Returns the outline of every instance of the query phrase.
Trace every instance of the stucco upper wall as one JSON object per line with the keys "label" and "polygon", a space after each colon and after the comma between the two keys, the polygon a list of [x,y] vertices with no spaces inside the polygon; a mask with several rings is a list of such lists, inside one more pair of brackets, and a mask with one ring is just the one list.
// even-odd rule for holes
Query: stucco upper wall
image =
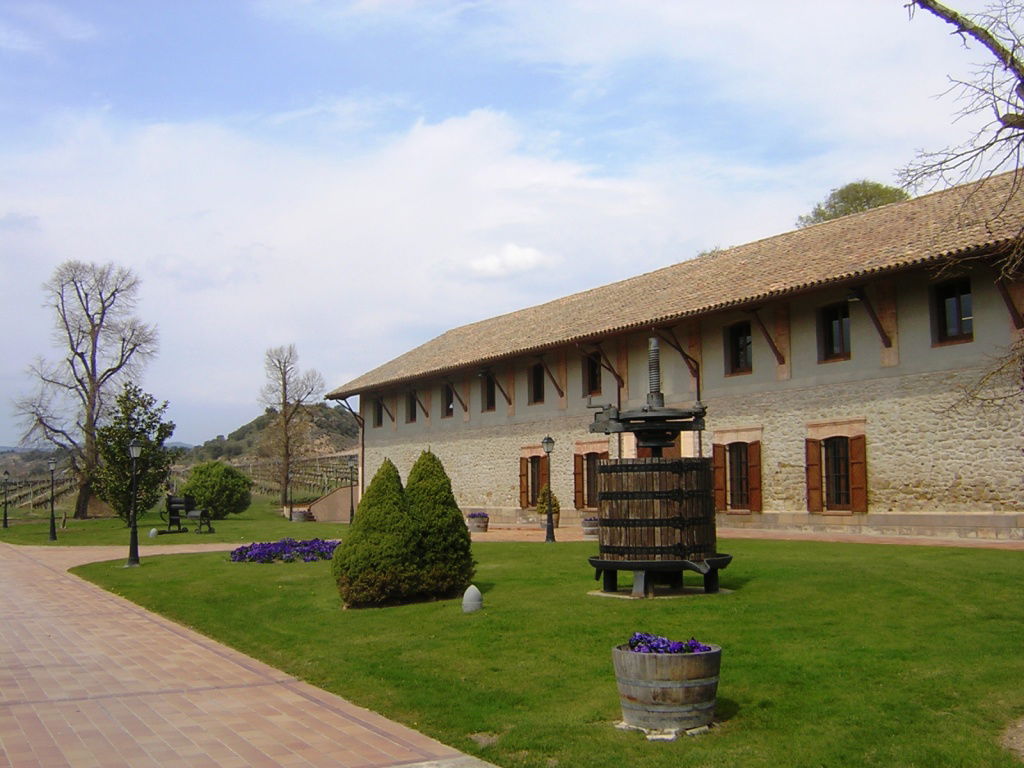
{"label": "stucco upper wall", "polygon": [[[1007,306],[995,286],[996,273],[989,267],[977,265],[961,274],[970,280],[973,299],[973,340],[954,344],[937,344],[933,337],[932,288],[943,279],[925,268],[864,283],[866,301],[849,302],[851,347],[849,359],[821,362],[818,355],[818,312],[823,306],[847,299],[848,291],[832,287],[763,305],[757,312],[785,362],[780,363],[750,312],[727,310],[672,327],[670,340],[679,343],[700,364],[702,397],[735,396],[770,391],[785,391],[925,373],[983,368],[1011,344],[1015,332]],[[592,416],[583,389],[583,350],[573,344],[546,353],[547,366],[563,391],[561,397],[548,379],[544,403],[529,403],[527,376],[537,357],[516,357],[491,367],[511,402],[498,392],[494,411],[482,411],[482,382],[477,374],[419,380],[415,386],[427,413],[418,410],[416,422],[407,422],[404,388],[381,393],[390,413],[379,428],[373,425],[371,398],[363,398],[361,406],[369,442],[385,439],[388,433],[440,439],[457,434],[469,426],[518,425],[571,416],[583,423]],[[643,405],[647,391],[647,333],[624,334],[601,345],[606,361],[614,371],[602,369],[600,394],[592,396],[593,404]],[[667,403],[674,405],[686,404],[696,399],[696,382],[682,356],[667,341],[661,345],[661,382]],[[751,322],[753,361],[751,373],[730,376],[725,367],[725,333],[729,325],[741,321]],[[460,394],[451,417],[441,416],[442,388],[449,381]],[[868,304],[876,315],[883,314],[891,346],[886,348],[870,316]],[[620,375],[625,386],[619,391],[616,373]]]}

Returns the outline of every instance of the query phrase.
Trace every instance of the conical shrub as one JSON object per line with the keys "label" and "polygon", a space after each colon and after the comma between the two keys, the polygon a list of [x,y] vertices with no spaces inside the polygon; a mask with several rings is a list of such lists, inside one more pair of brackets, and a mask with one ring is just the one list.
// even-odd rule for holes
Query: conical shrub
{"label": "conical shrub", "polygon": [[358,607],[403,602],[414,598],[420,591],[419,571],[416,560],[416,535],[408,510],[399,474],[393,463],[386,458],[369,485],[359,504],[349,533],[335,551],[332,561],[332,571],[342,599],[347,606]]}
{"label": "conical shrub", "polygon": [[430,451],[423,451],[409,473],[406,491],[409,512],[417,537],[416,549],[420,572],[421,592],[424,597],[448,597],[459,594],[468,587],[474,574],[475,566],[471,551],[471,538],[453,493],[450,480],[440,459]]}

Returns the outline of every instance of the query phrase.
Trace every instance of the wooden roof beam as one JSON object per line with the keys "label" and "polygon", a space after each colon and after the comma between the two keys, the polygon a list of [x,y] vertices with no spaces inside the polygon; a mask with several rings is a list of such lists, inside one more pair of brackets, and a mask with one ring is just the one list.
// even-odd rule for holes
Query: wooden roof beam
{"label": "wooden roof beam", "polygon": [[867,295],[865,288],[862,286],[855,286],[850,289],[851,295],[858,301],[862,303],[885,348],[892,348],[892,340],[882,325],[880,320],[874,307]]}
{"label": "wooden roof beam", "polygon": [[1017,307],[1011,294],[1004,280],[1000,278],[995,283],[998,291],[1006,305],[1015,329],[1019,330],[1024,329],[1024,319],[1019,308]]}
{"label": "wooden roof beam", "polygon": [[766,340],[778,364],[785,365],[785,357],[775,342],[761,318],[758,312],[758,307],[747,310],[750,315],[752,315],[763,336]]}

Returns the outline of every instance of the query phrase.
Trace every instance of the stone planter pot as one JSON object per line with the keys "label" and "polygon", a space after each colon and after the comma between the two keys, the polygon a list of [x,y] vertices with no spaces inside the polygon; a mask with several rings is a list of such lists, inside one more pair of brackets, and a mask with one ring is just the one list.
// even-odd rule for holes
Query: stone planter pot
{"label": "stone planter pot", "polygon": [[467,527],[470,532],[485,532],[488,530],[489,518],[467,518]]}
{"label": "stone planter pot", "polygon": [[591,522],[581,522],[583,538],[586,540],[596,540],[599,535],[599,525],[597,521]]}
{"label": "stone planter pot", "polygon": [[700,653],[680,654],[639,653],[631,651],[627,644],[612,648],[613,660],[623,719],[627,725],[646,730],[687,730],[710,724],[714,715],[721,656],[721,646],[711,645],[712,650]]}

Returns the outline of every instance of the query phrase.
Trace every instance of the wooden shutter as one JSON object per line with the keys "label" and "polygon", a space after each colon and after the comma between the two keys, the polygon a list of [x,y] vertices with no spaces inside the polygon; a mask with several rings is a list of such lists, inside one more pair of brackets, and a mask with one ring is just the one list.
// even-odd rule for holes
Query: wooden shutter
{"label": "wooden shutter", "polygon": [[761,441],[754,441],[747,444],[748,476],[748,507],[751,512],[762,512],[761,472]]}
{"label": "wooden shutter", "polygon": [[726,494],[726,447],[721,444],[713,444],[712,450],[713,466],[713,474],[714,506],[716,511],[726,511],[727,507]]}
{"label": "wooden shutter", "polygon": [[867,513],[867,484],[866,461],[866,435],[859,435],[850,438],[849,442],[850,448],[850,454],[849,458],[850,464],[850,489],[851,511],[858,513]]}
{"label": "wooden shutter", "polygon": [[528,484],[529,468],[529,459],[526,457],[520,457],[519,462],[519,488],[520,508],[525,509],[529,507],[529,488]]}
{"label": "wooden shutter", "polygon": [[810,513],[821,513],[823,509],[822,480],[821,453],[821,440],[807,438],[805,441],[807,508]]}
{"label": "wooden shutter", "polygon": [[574,482],[574,504],[576,509],[583,509],[585,504],[584,465],[584,456],[581,454],[574,454],[574,470],[573,474]]}
{"label": "wooden shutter", "polygon": [[546,455],[541,458],[539,472],[538,494],[543,487],[550,482],[550,476],[549,457]]}

